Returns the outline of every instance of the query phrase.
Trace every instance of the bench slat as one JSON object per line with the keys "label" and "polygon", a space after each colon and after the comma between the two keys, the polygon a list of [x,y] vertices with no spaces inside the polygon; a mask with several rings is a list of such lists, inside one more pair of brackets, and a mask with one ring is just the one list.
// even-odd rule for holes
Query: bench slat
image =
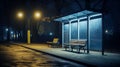
{"label": "bench slat", "polygon": [[86,45],[87,40],[86,39],[78,40],[74,40],[76,39],[72,40],[68,43],[64,43],[65,47],[64,45],[65,50],[67,50],[67,48],[71,48],[68,50],[71,50],[72,48],[72,52],[74,48],[75,49],[77,49],[79,53],[81,48],[82,49],[83,47],[85,53],[85,49],[84,48]]}

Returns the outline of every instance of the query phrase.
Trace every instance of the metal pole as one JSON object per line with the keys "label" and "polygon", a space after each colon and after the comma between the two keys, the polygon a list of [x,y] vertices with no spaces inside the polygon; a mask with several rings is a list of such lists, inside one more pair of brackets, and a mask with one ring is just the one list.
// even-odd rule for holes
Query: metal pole
{"label": "metal pole", "polygon": [[64,23],[62,23],[62,48],[64,48]]}
{"label": "metal pole", "polygon": [[89,53],[90,41],[90,29],[89,25],[90,21],[89,23],[90,19],[90,18],[91,17],[87,16],[87,53]]}
{"label": "metal pole", "polygon": [[104,55],[104,45],[105,41],[104,36],[105,38],[104,31],[104,25],[105,25],[103,21],[104,15],[103,13],[102,18],[102,55]]}
{"label": "metal pole", "polygon": [[71,21],[69,21],[69,42],[71,39]]}
{"label": "metal pole", "polygon": [[79,25],[80,21],[79,23],[80,19],[79,18],[77,23],[78,31],[78,41],[80,38],[79,33],[80,35],[79,27],[80,29]]}
{"label": "metal pole", "polygon": [[28,24],[27,35],[27,44],[30,44],[31,42],[31,36],[30,32],[31,34],[30,27],[30,19],[28,19]]}
{"label": "metal pole", "polygon": [[102,55],[104,55],[105,49],[104,47],[106,43],[105,42],[105,37],[104,39],[105,35],[104,33],[105,29],[105,25],[104,20],[105,22],[104,18],[107,8],[106,10],[106,6],[107,0],[103,0],[102,7]]}

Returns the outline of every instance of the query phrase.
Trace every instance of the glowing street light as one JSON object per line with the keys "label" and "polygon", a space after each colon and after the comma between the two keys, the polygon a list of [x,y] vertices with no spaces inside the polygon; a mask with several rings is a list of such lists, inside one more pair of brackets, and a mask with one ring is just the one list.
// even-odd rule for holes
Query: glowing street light
{"label": "glowing street light", "polygon": [[41,17],[41,13],[39,11],[35,11],[37,12],[34,12],[34,18],[36,19],[40,19]]}
{"label": "glowing street light", "polygon": [[23,18],[23,12],[18,12],[17,16],[19,17],[17,18],[21,18],[19,19]]}
{"label": "glowing street light", "polygon": [[[27,35],[27,43],[30,44],[31,42],[31,36],[30,33],[31,35],[30,26],[30,19],[32,19],[32,17],[30,16],[27,17],[28,22],[28,26]],[[35,14],[33,15],[34,19],[39,20],[41,17],[41,12],[37,11],[33,13]],[[22,19],[24,15],[23,12],[18,12],[17,17],[18,15],[18,18]]]}

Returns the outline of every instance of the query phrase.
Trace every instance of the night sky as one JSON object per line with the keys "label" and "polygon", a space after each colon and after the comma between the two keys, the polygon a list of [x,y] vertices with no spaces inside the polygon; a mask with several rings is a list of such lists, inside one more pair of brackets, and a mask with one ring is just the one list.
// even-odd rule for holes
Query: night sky
{"label": "night sky", "polygon": [[[86,0],[46,0],[48,1],[44,0],[0,0],[0,14],[1,23],[6,23],[8,19],[9,20],[13,20],[13,18],[12,18],[16,11],[21,10],[22,10],[26,12],[28,11],[32,11],[38,9],[42,11],[45,17],[60,16],[62,16],[70,14],[87,9],[86,6]],[[119,14],[120,8],[119,1],[117,0],[106,0],[106,2],[104,6],[105,10],[105,14],[110,15],[110,16],[108,17],[113,19],[111,23],[113,23],[114,22],[119,24],[119,16],[120,12]],[[93,9],[97,10],[101,10],[103,5],[103,3],[102,5],[103,0],[90,0],[90,10]]]}
{"label": "night sky", "polygon": [[[20,26],[20,24],[22,25],[22,23],[18,23],[16,22],[26,22],[24,21],[18,21],[15,16],[15,13],[19,10],[21,10],[25,12],[26,13],[31,12],[35,10],[41,10],[43,14],[44,17],[57,17],[55,16],[59,17],[75,13],[86,9],[95,11],[99,11],[104,13],[104,18],[103,22],[105,23],[105,29],[107,29],[111,31],[107,36],[109,36],[108,41],[113,41],[114,44],[119,44],[120,38],[120,16],[119,18],[120,14],[120,4],[119,0],[0,0],[0,25],[9,25],[16,28],[16,27]],[[86,3],[90,3],[88,4],[86,6]],[[103,2],[103,1],[105,1],[104,5]],[[118,45],[116,45],[117,48]],[[90,2],[85,2],[88,1]]]}

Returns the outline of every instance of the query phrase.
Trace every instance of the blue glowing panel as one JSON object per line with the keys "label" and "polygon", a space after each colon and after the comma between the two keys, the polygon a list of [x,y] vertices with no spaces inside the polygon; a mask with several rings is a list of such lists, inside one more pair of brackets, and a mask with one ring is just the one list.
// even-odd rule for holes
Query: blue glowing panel
{"label": "blue glowing panel", "polygon": [[102,19],[101,18],[98,18],[90,20],[90,49],[95,50],[101,50],[102,48]]}
{"label": "blue glowing panel", "polygon": [[64,43],[68,43],[69,41],[69,24],[65,24],[64,27]]}
{"label": "blue glowing panel", "polygon": [[79,39],[87,39],[87,21],[82,21],[80,22],[79,23]]}
{"label": "blue glowing panel", "polygon": [[78,31],[77,22],[73,22],[75,23],[71,23],[71,39],[78,39]]}

